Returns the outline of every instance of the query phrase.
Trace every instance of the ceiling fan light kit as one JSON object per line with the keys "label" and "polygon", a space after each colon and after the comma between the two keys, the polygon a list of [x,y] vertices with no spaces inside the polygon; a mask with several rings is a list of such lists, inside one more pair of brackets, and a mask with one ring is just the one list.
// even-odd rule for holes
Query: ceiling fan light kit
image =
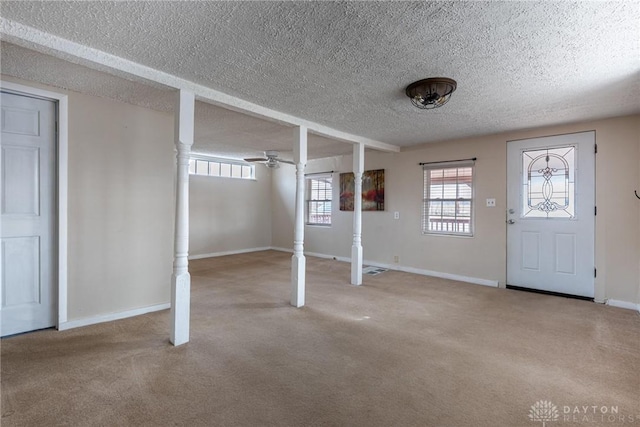
{"label": "ceiling fan light kit", "polygon": [[444,77],[437,77],[433,78],[428,78],[414,82],[407,86],[405,92],[415,107],[422,109],[431,109],[438,108],[447,103],[451,97],[452,93],[457,89],[457,82],[452,79]]}

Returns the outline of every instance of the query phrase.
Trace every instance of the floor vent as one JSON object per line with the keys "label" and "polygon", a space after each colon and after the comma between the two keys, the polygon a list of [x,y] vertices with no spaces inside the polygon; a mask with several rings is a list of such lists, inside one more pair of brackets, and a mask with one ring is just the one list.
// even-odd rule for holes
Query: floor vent
{"label": "floor vent", "polygon": [[363,273],[369,275],[377,275],[384,272],[388,271],[388,269],[377,267],[372,266],[368,266],[363,268]]}

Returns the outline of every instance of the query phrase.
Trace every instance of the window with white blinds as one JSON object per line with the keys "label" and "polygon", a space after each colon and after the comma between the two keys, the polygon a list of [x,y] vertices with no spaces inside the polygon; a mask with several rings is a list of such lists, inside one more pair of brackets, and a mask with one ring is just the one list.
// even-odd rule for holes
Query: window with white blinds
{"label": "window with white blinds", "polygon": [[332,174],[315,174],[304,177],[306,178],[306,224],[311,225],[331,226],[332,204]]}
{"label": "window with white blinds", "polygon": [[424,191],[422,225],[422,233],[428,233],[473,236],[473,180],[474,166],[473,162],[460,162],[450,163],[438,163],[423,165],[424,183]]}

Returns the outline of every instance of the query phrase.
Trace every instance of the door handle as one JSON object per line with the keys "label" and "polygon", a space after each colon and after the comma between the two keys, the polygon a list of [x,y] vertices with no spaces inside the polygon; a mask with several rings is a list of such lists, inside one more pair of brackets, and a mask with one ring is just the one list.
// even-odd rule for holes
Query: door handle
{"label": "door handle", "polygon": [[509,219],[507,222],[507,224],[511,225],[516,223],[515,222],[513,219]]}

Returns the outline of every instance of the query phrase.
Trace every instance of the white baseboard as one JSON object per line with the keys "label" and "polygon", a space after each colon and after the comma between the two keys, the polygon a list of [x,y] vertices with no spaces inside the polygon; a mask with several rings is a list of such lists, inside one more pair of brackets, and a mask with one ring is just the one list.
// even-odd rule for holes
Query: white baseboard
{"label": "white baseboard", "polygon": [[194,260],[206,258],[217,257],[231,255],[246,253],[269,250],[274,248],[270,247],[260,247],[258,248],[252,248],[236,250],[210,253],[202,254],[191,255],[187,258],[190,260]]}
{"label": "white baseboard", "polygon": [[69,321],[59,324],[58,329],[61,331],[95,324],[117,320],[163,310],[171,308],[171,303],[164,303],[135,309],[119,312],[106,314],[97,316],[74,320]]}
{"label": "white baseboard", "polygon": [[[343,257],[324,254],[312,252],[305,252],[305,255],[321,258],[328,259],[332,259],[337,260],[343,262],[351,262],[351,259],[348,257]],[[367,261],[363,261],[364,264]]]}
{"label": "white baseboard", "polygon": [[383,264],[365,260],[364,263],[369,265],[416,274],[437,277],[446,279],[475,284],[492,287],[498,287],[498,281],[478,278],[460,275],[429,270],[390,264]]}
{"label": "white baseboard", "polygon": [[278,247],[273,246],[269,248],[269,249],[282,252],[293,253],[293,250],[288,248]]}
{"label": "white baseboard", "polygon": [[640,312],[640,304],[637,304],[630,302],[619,300],[611,299],[607,299],[605,304],[614,307],[633,310]]}
{"label": "white baseboard", "polygon": [[[436,277],[464,282],[469,283],[492,287],[498,287],[498,281],[471,277],[454,274],[403,266],[395,264],[387,264],[369,260],[364,260],[363,264],[394,270],[416,274]],[[328,259],[333,259],[344,262],[349,262],[351,261],[350,257],[344,257],[312,252],[305,252],[305,255]],[[271,249],[286,252],[294,252],[290,249],[275,247],[271,247]]]}

